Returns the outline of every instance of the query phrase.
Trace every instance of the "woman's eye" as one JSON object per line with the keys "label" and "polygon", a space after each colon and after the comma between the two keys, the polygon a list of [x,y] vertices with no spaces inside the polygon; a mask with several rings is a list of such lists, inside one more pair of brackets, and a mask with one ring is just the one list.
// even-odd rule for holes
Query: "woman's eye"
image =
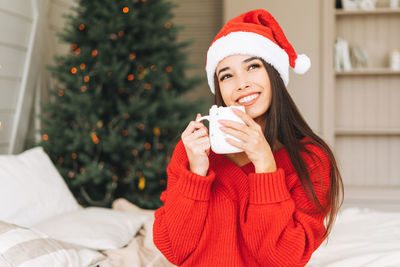
{"label": "woman's eye", "polygon": [[249,70],[254,69],[260,67],[260,65],[258,64],[253,64],[249,66]]}
{"label": "woman's eye", "polygon": [[224,75],[220,78],[220,81],[222,81],[232,76],[230,74],[226,74]]}

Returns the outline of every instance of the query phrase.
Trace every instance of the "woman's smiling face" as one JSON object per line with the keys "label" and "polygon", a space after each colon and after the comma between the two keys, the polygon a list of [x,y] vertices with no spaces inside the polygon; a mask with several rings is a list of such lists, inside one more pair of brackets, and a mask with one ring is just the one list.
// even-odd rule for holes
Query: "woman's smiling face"
{"label": "woman's smiling face", "polygon": [[223,59],[217,66],[216,71],[217,77],[222,98],[227,106],[236,105],[241,105],[245,106],[246,112],[251,118],[256,119],[265,114],[270,105],[272,92],[269,77],[267,71],[262,61],[257,57],[246,55],[233,55]]}

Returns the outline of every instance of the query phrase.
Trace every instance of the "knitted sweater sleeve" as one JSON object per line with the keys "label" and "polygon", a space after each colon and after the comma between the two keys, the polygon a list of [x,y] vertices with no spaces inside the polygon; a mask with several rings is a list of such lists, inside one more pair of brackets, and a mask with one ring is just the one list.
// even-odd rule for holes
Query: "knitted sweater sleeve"
{"label": "knitted sweater sleeve", "polygon": [[[241,227],[245,243],[261,266],[304,266],[309,260],[312,254],[322,242],[322,238],[326,229],[323,222],[326,213],[319,211],[308,197],[296,173],[285,175],[284,169],[280,169],[272,173],[249,173],[249,201],[245,218],[241,222]],[[313,188],[319,200],[323,206],[327,201],[330,182],[330,165],[329,158],[320,151],[316,154],[321,160],[315,157],[303,157],[307,165]]]}
{"label": "knitted sweater sleeve", "polygon": [[210,171],[207,176],[200,176],[188,170],[189,165],[185,149],[181,140],[177,145],[172,156],[171,161],[167,169],[168,180],[167,189],[161,194],[161,199],[164,203],[164,206],[155,211],[155,221],[153,227],[153,240],[156,246],[169,261],[174,264],[179,265],[194,251],[198,244],[203,231],[204,224],[208,210],[211,187],[212,183],[215,178],[215,173]]}

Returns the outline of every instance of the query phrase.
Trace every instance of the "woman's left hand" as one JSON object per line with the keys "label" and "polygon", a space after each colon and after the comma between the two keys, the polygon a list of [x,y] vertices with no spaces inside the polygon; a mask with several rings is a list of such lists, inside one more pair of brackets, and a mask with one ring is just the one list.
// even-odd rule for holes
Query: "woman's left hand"
{"label": "woman's left hand", "polygon": [[231,138],[226,138],[227,142],[234,146],[244,150],[250,161],[254,164],[256,173],[274,172],[277,168],[270,145],[265,138],[264,134],[260,125],[253,120],[250,116],[238,109],[232,108],[236,115],[244,121],[245,125],[241,123],[229,120],[219,120],[219,124],[223,125],[220,130],[240,140],[239,142]]}

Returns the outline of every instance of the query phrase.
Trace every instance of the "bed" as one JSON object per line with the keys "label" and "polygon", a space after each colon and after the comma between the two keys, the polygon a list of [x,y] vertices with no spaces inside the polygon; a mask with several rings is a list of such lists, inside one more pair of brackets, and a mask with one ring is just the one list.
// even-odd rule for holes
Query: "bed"
{"label": "bed", "polygon": [[152,241],[152,227],[154,219],[154,212],[141,209],[124,199],[118,199],[113,202],[112,208],[89,207],[84,209],[76,201],[62,178],[48,156],[40,146],[16,155],[0,155],[0,267],[23,266],[28,267],[51,266],[58,267],[65,266],[72,267],[97,266],[101,267],[172,266],[155,247]]}
{"label": "bed", "polygon": [[[42,148],[37,147],[16,155],[0,155],[0,267],[22,266],[29,267],[49,266],[60,267],[90,266],[107,267],[167,267],[172,266],[153,244],[152,227],[154,220],[154,211],[143,210],[124,199],[118,199],[114,201],[111,209],[93,207],[83,208],[79,206],[62,178]],[[347,207],[342,209],[330,236],[313,255],[307,267],[367,267],[400,266],[400,212],[385,212],[372,209],[356,207]]]}
{"label": "bed", "polygon": [[389,212],[366,208],[354,207],[345,207],[339,214],[336,223],[328,240],[324,242],[314,254],[307,266],[312,267],[379,267],[400,266],[400,212]]}

